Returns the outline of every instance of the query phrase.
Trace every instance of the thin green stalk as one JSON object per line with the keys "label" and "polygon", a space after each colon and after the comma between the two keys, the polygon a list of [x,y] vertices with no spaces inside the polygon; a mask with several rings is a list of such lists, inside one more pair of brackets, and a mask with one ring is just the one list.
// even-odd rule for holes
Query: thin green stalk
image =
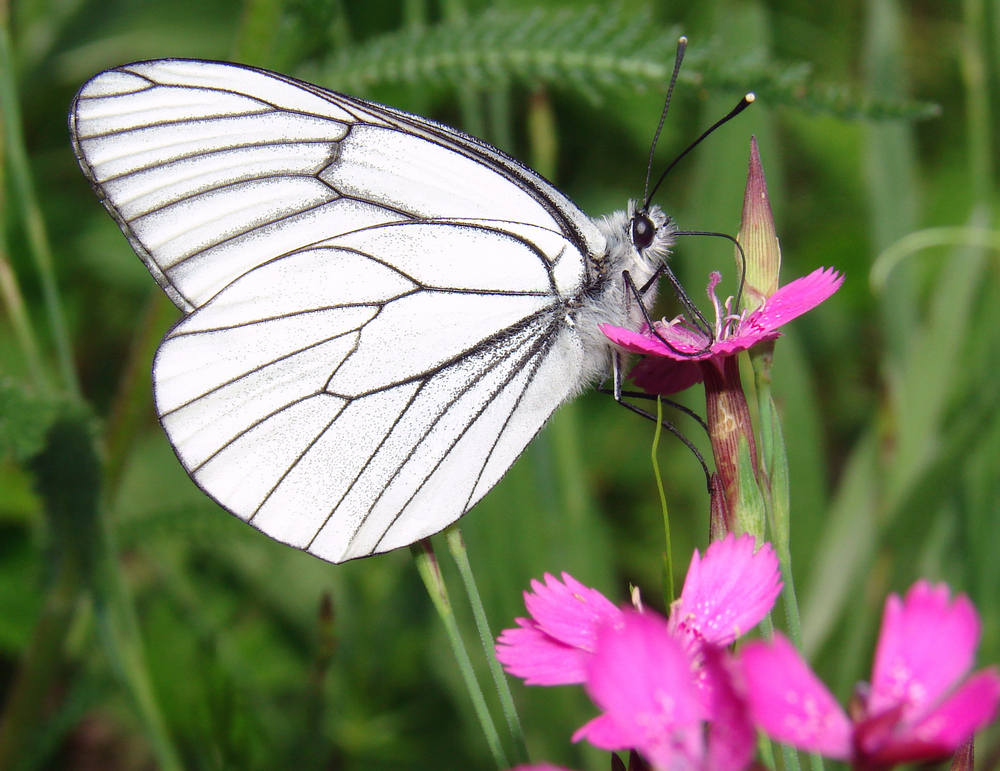
{"label": "thin green stalk", "polygon": [[79,396],[79,385],[73,364],[70,341],[62,310],[54,268],[54,262],[42,213],[37,200],[30,171],[22,127],[20,109],[13,67],[13,60],[8,29],[4,19],[0,16],[0,112],[4,117],[9,176],[18,195],[25,232],[39,278],[56,352],[56,356],[63,389],[72,396]]}
{"label": "thin green stalk", "polygon": [[987,61],[986,18],[986,8],[982,0],[962,0],[962,44],[959,48],[959,59],[966,87],[965,93],[966,119],[969,154],[969,176],[976,201],[990,201],[993,195],[994,159],[992,149],[993,133],[991,129],[990,92]]}
{"label": "thin green stalk", "polygon": [[559,151],[559,134],[555,111],[548,93],[544,91],[536,91],[530,99],[525,123],[529,142],[530,166],[547,179],[553,179],[557,171]]}
{"label": "thin green stalk", "polygon": [[514,142],[511,117],[512,113],[510,89],[505,87],[497,87],[489,92],[486,96],[486,113],[488,120],[488,137],[492,144],[508,152],[513,152]]}
{"label": "thin green stalk", "polygon": [[778,550],[779,561],[781,568],[783,582],[782,595],[783,606],[786,614],[787,629],[794,645],[801,651],[802,647],[801,619],[798,607],[792,571],[790,554],[787,548]]}
{"label": "thin green stalk", "polygon": [[[484,137],[486,129],[486,120],[480,95],[475,86],[469,81],[463,81],[458,85],[457,96],[462,118],[463,128],[470,134],[477,137]],[[469,14],[464,0],[444,0],[441,5],[442,14],[445,21],[454,24],[464,24],[468,19]]]}
{"label": "thin green stalk", "polygon": [[773,348],[765,347],[755,351],[751,355],[760,420],[760,441],[761,461],[759,473],[760,488],[763,492],[772,537],[778,557],[784,582],[783,597],[786,609],[789,633],[795,645],[801,650],[801,623],[794,591],[790,551],[790,512],[788,478],[788,460],[781,427],[771,392],[770,361]]}
{"label": "thin green stalk", "polygon": [[527,763],[529,758],[522,727],[514,703],[507,679],[496,656],[496,651],[483,604],[474,577],[464,541],[459,528],[455,525],[446,532],[446,540],[451,554],[457,565],[471,605],[479,634],[498,693],[511,736],[517,763]]}
{"label": "thin green stalk", "polygon": [[270,64],[269,58],[275,48],[274,43],[282,28],[281,21],[283,10],[283,4],[274,0],[244,0],[239,20],[237,37],[232,53],[236,61],[252,63],[260,65]]}
{"label": "thin green stalk", "polygon": [[354,34],[352,30],[350,19],[346,9],[344,0],[334,0],[333,5],[335,10],[333,20],[329,28],[331,45],[333,50],[343,50],[351,46],[354,40]]}
{"label": "thin green stalk", "polygon": [[[48,380],[38,343],[14,272],[0,239],[0,299],[6,309],[14,335],[19,345],[33,383],[38,390],[44,393],[51,393],[51,386]],[[0,132],[2,132],[2,122],[0,122]]]}
{"label": "thin green stalk", "polygon": [[445,627],[452,649],[457,661],[475,710],[498,768],[503,769],[509,768],[510,764],[502,746],[498,732],[490,715],[483,692],[477,680],[454,615],[443,579],[430,540],[426,539],[410,547],[417,568],[435,608]]}
{"label": "thin green stalk", "polygon": [[95,567],[95,604],[104,640],[135,703],[149,739],[160,771],[183,771],[183,767],[168,730],[158,703],[150,675],[130,589],[122,573],[105,515],[99,524],[103,541]]}
{"label": "thin green stalk", "polygon": [[[976,247],[1000,252],[1000,231],[966,226],[927,228],[909,233],[888,247],[875,259],[869,274],[869,283],[874,294],[880,295],[885,289],[890,273],[904,261],[924,250],[944,246],[957,246]],[[952,254],[941,257],[942,261],[950,259]]]}
{"label": "thin green stalk", "polygon": [[[51,393],[51,385],[48,381],[39,345],[20,288],[17,278],[6,251],[7,236],[5,228],[7,219],[0,217],[0,300],[6,309],[14,335],[20,347],[36,389],[44,393]],[[0,111],[0,179],[6,178],[6,130],[3,111]],[[5,188],[0,184],[0,212],[4,212],[7,201]],[[5,24],[7,15],[5,6],[0,6],[1,25]]]}
{"label": "thin green stalk", "polygon": [[[800,771],[801,767],[797,750],[790,745],[782,743],[780,745],[782,752],[784,771]],[[761,622],[761,627],[763,631],[765,639],[769,640],[773,639],[774,631],[773,621],[771,613],[768,613]],[[771,757],[772,765],[774,761],[773,754],[773,748],[769,746],[767,754]],[[770,741],[762,742],[759,737],[758,745],[765,743],[770,745]]]}
{"label": "thin green stalk", "polygon": [[757,737],[757,747],[761,763],[768,769],[772,771],[776,768],[772,742],[763,731],[758,730]]}
{"label": "thin green stalk", "polygon": [[657,395],[657,418],[651,450],[652,465],[663,516],[665,540],[665,548],[663,568],[663,575],[664,595],[666,606],[669,607],[675,598],[675,589],[673,579],[671,534],[668,509],[661,475],[658,463],[658,448],[661,436],[662,426],[662,401]]}

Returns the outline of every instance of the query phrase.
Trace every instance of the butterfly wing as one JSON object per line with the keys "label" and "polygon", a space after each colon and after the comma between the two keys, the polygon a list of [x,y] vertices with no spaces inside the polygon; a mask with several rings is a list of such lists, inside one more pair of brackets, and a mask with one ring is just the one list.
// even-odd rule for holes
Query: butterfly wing
{"label": "butterfly wing", "polygon": [[178,306],[189,312],[250,269],[270,259],[331,236],[369,226],[410,219],[481,218],[533,224],[565,234],[582,254],[602,247],[602,239],[591,221],[558,191],[527,168],[488,145],[438,123],[328,91],[274,73],[222,63],[185,60],[160,60],[123,66],[97,75],[80,90],[70,115],[71,135],[84,171],[146,265]]}
{"label": "butterfly wing", "polygon": [[401,547],[442,529],[466,512],[496,483],[560,402],[577,389],[593,367],[566,310],[587,285],[587,256],[604,242],[591,221],[540,177],[487,145],[439,124],[262,71],[218,63],[169,60],[134,64],[103,73],[84,86],[75,103],[70,123],[80,163],[129,240],[168,295],[188,314],[164,339],[153,366],[157,408],[178,457],[200,487],[227,509],[271,536],[335,562]]}

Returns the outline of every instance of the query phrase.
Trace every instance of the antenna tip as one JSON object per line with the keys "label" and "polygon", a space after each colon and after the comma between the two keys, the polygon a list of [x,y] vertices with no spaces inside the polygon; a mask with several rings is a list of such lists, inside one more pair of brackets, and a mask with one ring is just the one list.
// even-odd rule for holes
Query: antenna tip
{"label": "antenna tip", "polygon": [[756,97],[754,93],[750,92],[745,95],[744,100],[748,103],[752,103],[755,101]]}
{"label": "antenna tip", "polygon": [[679,46],[680,45],[686,45],[688,42],[688,38],[685,36],[681,36],[678,41]]}

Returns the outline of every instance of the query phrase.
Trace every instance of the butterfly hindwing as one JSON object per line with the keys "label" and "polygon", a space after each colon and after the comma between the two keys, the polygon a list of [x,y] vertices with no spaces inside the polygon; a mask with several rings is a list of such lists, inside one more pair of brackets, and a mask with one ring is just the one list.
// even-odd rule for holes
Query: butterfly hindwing
{"label": "butterfly hindwing", "polygon": [[[430,534],[457,518],[489,490],[579,378],[583,353],[560,337],[563,323],[549,260],[560,256],[539,254],[535,246],[485,224],[408,222],[349,234],[276,259],[247,273],[172,329],[159,350],[154,369],[158,412],[182,463],[201,487],[230,511],[277,538],[335,561],[403,545]],[[503,256],[513,273],[483,269],[480,288],[470,288],[468,271],[447,275],[448,250],[439,244],[445,241],[457,257],[465,244],[477,243],[480,257]]]}

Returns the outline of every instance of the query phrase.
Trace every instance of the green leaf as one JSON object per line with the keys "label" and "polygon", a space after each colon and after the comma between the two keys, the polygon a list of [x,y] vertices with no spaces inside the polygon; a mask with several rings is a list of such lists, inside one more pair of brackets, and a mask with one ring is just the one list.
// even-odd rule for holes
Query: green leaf
{"label": "green leaf", "polygon": [[[550,86],[574,91],[599,104],[607,91],[664,91],[672,73],[680,29],[659,24],[650,9],[600,8],[595,6],[583,10],[535,8],[529,11],[494,9],[452,23],[411,27],[379,36],[362,45],[343,47],[316,71],[302,74],[306,79],[316,79],[325,86],[355,94],[367,94],[380,85],[399,84],[487,89],[502,88],[514,80],[531,88]],[[854,94],[842,87],[810,83],[811,66],[803,63],[781,63],[771,60],[762,48],[735,54],[732,47],[715,40],[694,40],[689,47],[679,79],[712,91],[743,93],[753,90],[768,106],[784,105],[811,112],[826,112],[845,118],[926,118],[937,114],[937,106],[913,101]]]}
{"label": "green leaf", "polygon": [[16,461],[24,461],[39,453],[45,444],[45,435],[57,416],[56,401],[36,395],[12,378],[1,378],[0,383],[0,458],[10,458]]}

